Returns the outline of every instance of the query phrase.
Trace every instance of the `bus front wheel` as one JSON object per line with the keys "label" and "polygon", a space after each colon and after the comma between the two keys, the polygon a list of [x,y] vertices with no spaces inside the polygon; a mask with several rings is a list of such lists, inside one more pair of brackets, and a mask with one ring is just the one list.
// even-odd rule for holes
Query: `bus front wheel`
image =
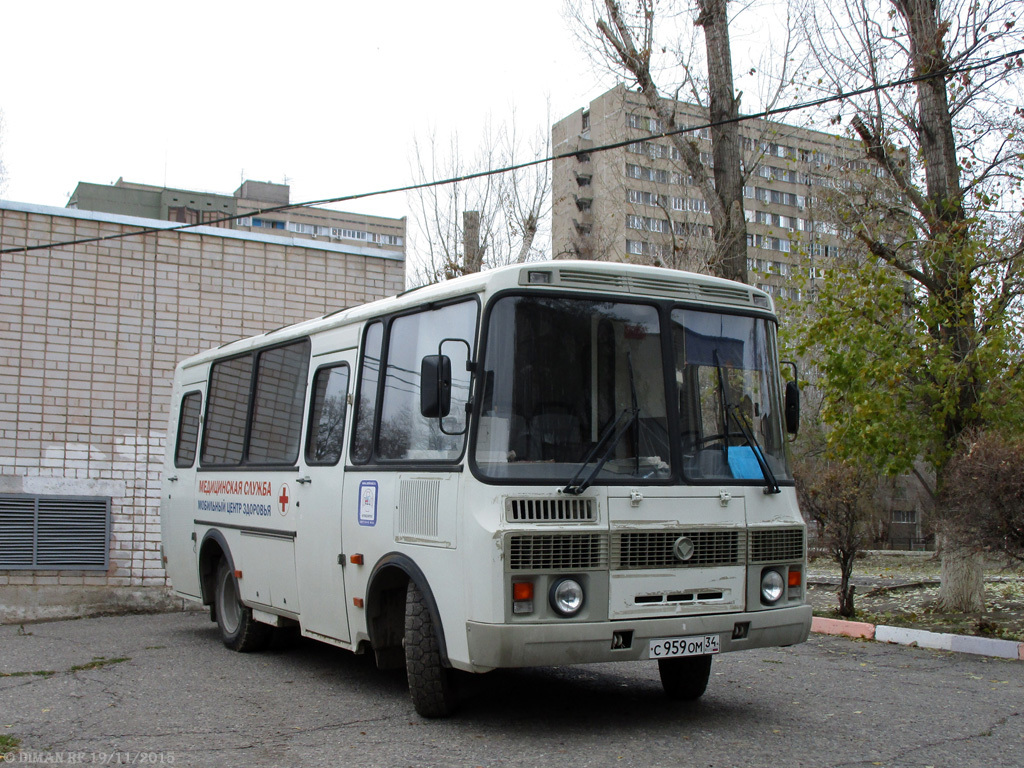
{"label": "bus front wheel", "polygon": [[701,697],[705,691],[709,680],[713,657],[709,655],[663,659],[658,660],[660,676],[664,690],[669,699],[677,701],[693,701]]}
{"label": "bus front wheel", "polygon": [[454,710],[455,698],[451,678],[451,670],[444,666],[441,657],[437,631],[425,598],[416,583],[410,579],[407,590],[404,642],[407,674],[410,693],[416,712],[424,717],[432,718],[449,716]]}
{"label": "bus front wheel", "polygon": [[254,620],[251,609],[242,604],[235,576],[226,558],[221,558],[215,577],[215,613],[222,640],[227,648],[240,652],[249,652],[262,650],[269,644],[273,628]]}

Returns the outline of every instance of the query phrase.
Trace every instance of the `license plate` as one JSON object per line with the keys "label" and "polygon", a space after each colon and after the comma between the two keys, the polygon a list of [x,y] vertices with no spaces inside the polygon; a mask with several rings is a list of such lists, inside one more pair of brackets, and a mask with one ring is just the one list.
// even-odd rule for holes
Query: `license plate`
{"label": "license plate", "polygon": [[720,653],[720,636],[716,634],[669,638],[659,638],[650,640],[648,658],[655,659],[703,655],[716,654]]}

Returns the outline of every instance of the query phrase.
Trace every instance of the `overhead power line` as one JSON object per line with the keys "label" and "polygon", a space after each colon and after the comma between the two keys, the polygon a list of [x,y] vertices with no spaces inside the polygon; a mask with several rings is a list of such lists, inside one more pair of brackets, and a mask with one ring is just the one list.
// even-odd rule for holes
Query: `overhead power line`
{"label": "overhead power line", "polygon": [[[618,149],[635,143],[635,138],[581,150],[570,151],[494,169],[490,169],[449,178],[372,191],[269,207],[199,223],[143,228],[130,232],[2,249],[0,254],[26,252],[145,236],[145,235],[187,230],[202,226],[209,226],[292,209],[333,204],[454,184],[525,169],[557,160]],[[761,119],[820,106],[875,92],[879,92],[941,77],[945,78],[975,70],[988,68],[1006,60],[1024,55],[1024,47],[990,58],[952,68],[948,67],[922,75],[908,77],[847,92],[842,92],[813,100],[764,110],[760,112],[650,135],[646,140],[663,138],[733,123]]]}

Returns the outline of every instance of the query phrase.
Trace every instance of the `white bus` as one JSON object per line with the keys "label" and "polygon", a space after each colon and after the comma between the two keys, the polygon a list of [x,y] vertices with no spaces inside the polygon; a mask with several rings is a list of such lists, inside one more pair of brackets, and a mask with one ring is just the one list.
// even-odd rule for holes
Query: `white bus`
{"label": "white bus", "polygon": [[560,261],[507,267],[438,284],[245,339],[189,358],[176,368],[162,495],[163,560],[176,593],[208,605],[226,647],[249,652],[265,646],[274,627],[299,626],[302,635],[357,652],[372,651],[380,668],[406,667],[412,701],[421,716],[447,716],[456,705],[452,671],[656,659],[666,694],[674,699],[695,699],[705,691],[714,654],[803,642],[812,616],[805,594],[806,538],[787,455],[787,435],[797,429],[799,401],[794,381],[782,386],[770,296],[747,285],[678,271],[610,263]]}

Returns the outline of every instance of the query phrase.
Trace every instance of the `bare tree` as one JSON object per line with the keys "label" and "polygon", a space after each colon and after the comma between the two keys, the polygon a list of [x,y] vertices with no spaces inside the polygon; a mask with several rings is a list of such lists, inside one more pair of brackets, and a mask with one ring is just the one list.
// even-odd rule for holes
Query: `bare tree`
{"label": "bare tree", "polygon": [[850,618],[855,614],[854,599],[855,588],[850,582],[857,555],[867,541],[867,525],[870,514],[871,499],[876,486],[875,476],[865,468],[845,463],[818,459],[800,462],[795,471],[799,503],[802,511],[818,524],[822,543],[840,568],[840,583],[837,591],[839,615]]}
{"label": "bare tree", "polygon": [[[415,224],[414,251],[419,261],[413,279],[418,284],[430,283],[500,265],[523,262],[540,257],[547,251],[547,234],[550,227],[551,181],[549,163],[541,163],[524,168],[479,176],[470,180],[424,187],[412,194],[410,200]],[[497,131],[486,125],[476,153],[467,160],[457,134],[451,137],[446,147],[442,147],[433,133],[424,141],[414,141],[414,175],[417,183],[427,184],[438,180],[453,179],[510,167],[550,156],[550,139],[545,125],[528,143],[518,135],[514,115],[508,124]]]}
{"label": "bare tree", "polygon": [[[624,73],[638,86],[650,110],[657,116],[682,162],[686,172],[700,190],[711,218],[714,248],[708,260],[711,273],[747,283],[747,229],[743,211],[743,183],[755,163],[743,168],[739,118],[740,95],[735,90],[726,0],[693,0],[692,4],[640,0],[627,6],[614,0],[580,0],[570,6],[570,12],[585,47],[620,76]],[[684,93],[700,106],[706,106],[711,126],[712,158],[711,167],[703,160],[695,137],[680,132],[679,96]],[[704,57],[695,56],[693,44],[666,42],[682,16],[692,15],[694,27],[703,30]],[[778,52],[783,72],[776,85],[785,80],[785,67],[791,57],[788,36],[785,49]]]}
{"label": "bare tree", "polygon": [[[1013,330],[1024,287],[1024,244],[1009,233],[1019,232],[1022,112],[1018,106],[1021,55],[1005,57],[1021,42],[1015,28],[1020,5],[1010,0],[840,0],[811,6],[806,23],[822,86],[835,93],[874,87],[871,93],[846,100],[835,119],[846,116],[854,135],[861,140],[865,158],[882,169],[888,194],[865,194],[864,185],[836,189],[841,226],[848,228],[864,250],[851,289],[824,319],[847,340],[831,346],[835,358],[824,366],[826,387],[832,374],[832,396],[859,407],[834,411],[846,419],[840,432],[849,448],[893,469],[908,470],[917,456],[924,456],[934,471],[939,492],[944,484],[946,465],[963,433],[992,421],[1010,423],[1019,402],[1004,386],[1021,335]],[[973,542],[948,536],[943,551],[945,576],[939,602],[951,610],[980,610],[980,562]],[[874,344],[875,354],[864,362],[859,384],[850,378],[849,340],[856,339],[861,348]],[[875,316],[872,327],[854,324],[881,305],[882,295],[889,296],[890,320]],[[872,399],[901,403],[897,421]],[[882,87],[907,76],[917,81],[904,87]],[[898,440],[878,441],[886,429],[899,433]],[[897,325],[907,330],[897,340]]]}
{"label": "bare tree", "polygon": [[992,432],[971,432],[964,435],[959,449],[948,465],[946,481],[942,494],[943,514],[940,525],[958,528],[964,532],[956,537],[974,541],[987,552],[1018,563],[1024,563],[1024,438]]}

